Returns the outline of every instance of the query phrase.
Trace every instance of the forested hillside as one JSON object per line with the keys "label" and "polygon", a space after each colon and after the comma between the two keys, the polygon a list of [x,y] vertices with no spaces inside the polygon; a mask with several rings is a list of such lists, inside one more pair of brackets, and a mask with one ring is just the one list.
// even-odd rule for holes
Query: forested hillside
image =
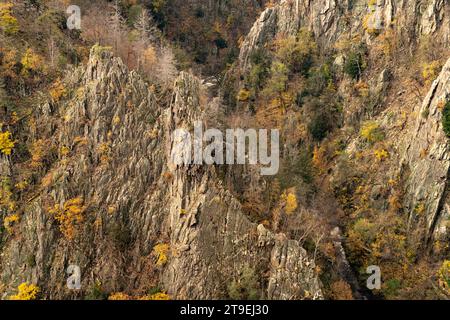
{"label": "forested hillside", "polygon": [[[0,11],[0,299],[146,299],[450,299],[450,199],[448,191],[450,119],[450,4],[441,0],[385,1],[227,0],[123,0],[117,1],[1,0]],[[275,175],[261,175],[261,164],[204,164],[174,165],[171,160],[177,129],[193,130],[197,123],[225,132],[228,128],[279,130],[279,169]],[[67,287],[68,266],[79,268],[81,285],[77,290]],[[80,28],[68,28],[71,4],[81,8]],[[380,286],[370,286],[373,267],[381,273]]]}

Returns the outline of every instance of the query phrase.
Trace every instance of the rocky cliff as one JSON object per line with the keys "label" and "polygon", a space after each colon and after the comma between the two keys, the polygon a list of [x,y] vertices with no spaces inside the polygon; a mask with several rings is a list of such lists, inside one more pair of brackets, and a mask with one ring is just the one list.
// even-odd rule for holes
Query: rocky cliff
{"label": "rocky cliff", "polygon": [[[154,73],[166,70],[169,79],[176,63],[167,43],[142,42],[134,64],[129,49],[93,46],[86,62],[64,70],[64,78],[53,83],[49,94],[41,93],[32,113],[19,116],[13,112],[0,110],[0,134],[13,132],[12,153],[0,150],[0,297],[7,299],[25,282],[38,285],[42,299],[104,299],[110,297],[148,299],[156,294],[174,299],[368,299],[373,297],[391,299],[448,297],[449,251],[448,135],[444,129],[450,98],[449,3],[442,0],[388,1],[283,0],[268,4],[239,44],[239,51],[233,64],[224,64],[234,57],[241,31],[265,1],[252,2],[238,15],[235,1],[204,4],[194,0],[171,12],[167,6],[155,16],[162,25],[167,21],[170,38],[185,46],[188,57],[177,47],[178,68],[198,62],[197,69],[218,77],[203,79],[191,70],[176,72],[175,80],[160,82]],[[258,166],[175,165],[171,160],[175,129],[192,130],[195,122],[200,120],[205,128],[276,128],[280,130],[280,170],[274,177],[260,176]],[[81,267],[81,290],[70,290],[66,284],[70,264]],[[368,266],[381,267],[382,286],[374,290],[367,288]],[[39,72],[25,69],[14,83],[32,82]],[[134,38],[137,31],[129,27],[121,39]],[[210,16],[203,22],[205,12],[226,22],[226,29]],[[0,67],[5,68],[8,54],[1,54]],[[131,69],[146,60],[149,68]],[[18,68],[29,60],[23,59],[12,65]],[[191,30],[206,25],[198,35]],[[179,26],[179,16],[188,17]]]}
{"label": "rocky cliff", "polygon": [[388,28],[399,29],[406,42],[414,42],[422,36],[432,35],[438,38],[444,45],[449,43],[449,36],[450,32],[447,13],[449,8],[445,1],[389,1],[379,0],[368,6],[366,1],[338,1],[330,0],[318,1],[284,0],[278,4],[265,10],[253,26],[242,44],[239,59],[239,65],[242,70],[248,69],[249,59],[251,55],[255,50],[268,44],[277,37],[295,35],[301,27],[305,27],[312,31],[323,46],[332,47],[344,33],[357,34],[363,33],[370,43],[370,34],[377,33]]}
{"label": "rocky cliff", "polygon": [[[66,288],[66,270],[70,263],[81,267],[83,293],[98,280],[105,292],[144,292],[154,286],[158,286],[173,298],[199,299],[227,297],[229,284],[240,282],[244,271],[250,267],[257,280],[256,284],[257,296],[272,299],[322,298],[320,284],[317,278],[314,264],[297,241],[289,240],[284,234],[274,234],[261,225],[250,222],[241,210],[241,205],[224,187],[216,175],[214,167],[170,167],[171,134],[176,128],[188,127],[196,120],[203,121],[209,104],[201,99],[202,86],[196,77],[182,72],[175,82],[172,96],[167,104],[157,98],[135,72],[129,72],[120,59],[114,57],[107,51],[95,46],[91,53],[88,65],[74,71],[66,80],[71,87],[71,95],[64,102],[43,104],[36,112],[30,132],[30,139],[54,146],[58,154],[47,170],[40,170],[38,178],[39,188],[30,197],[13,232],[3,240],[1,265],[2,282],[7,286],[6,294],[25,281],[37,283],[47,298],[65,298],[75,294]],[[70,210],[70,200],[73,207],[80,206],[79,220],[68,221],[68,225],[51,214],[53,207]],[[158,265],[153,249],[157,244],[167,245],[165,255],[167,261]],[[7,176],[14,164],[2,165],[2,176]],[[9,161],[4,156],[1,163]]]}

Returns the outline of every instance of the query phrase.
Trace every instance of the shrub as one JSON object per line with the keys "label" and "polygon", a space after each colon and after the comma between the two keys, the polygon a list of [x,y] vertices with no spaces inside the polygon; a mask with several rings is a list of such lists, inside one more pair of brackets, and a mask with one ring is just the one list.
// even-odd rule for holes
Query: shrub
{"label": "shrub", "polygon": [[234,300],[256,300],[260,298],[258,280],[253,269],[247,265],[243,269],[238,280],[234,280],[229,284],[228,289],[228,293],[230,298]]}
{"label": "shrub", "polygon": [[34,141],[30,147],[29,146],[29,151],[31,155],[31,161],[30,166],[35,169],[40,167],[43,166],[43,162],[47,159],[50,153],[48,141],[41,139],[37,139],[39,140]]}
{"label": "shrub", "polygon": [[138,299],[141,300],[170,300],[170,296],[167,294],[163,292],[157,292],[157,293],[146,295]]}
{"label": "shrub", "polygon": [[21,284],[18,287],[18,292],[17,294],[10,297],[11,300],[35,300],[40,290],[36,285],[26,282]]}
{"label": "shrub", "polygon": [[25,75],[32,71],[36,72],[42,69],[43,61],[42,57],[37,54],[30,48],[28,48],[22,57],[21,62],[23,68],[22,70]]}
{"label": "shrub", "polygon": [[387,150],[383,149],[378,149],[374,151],[374,154],[378,161],[383,161],[388,158],[389,158],[389,154]]}
{"label": "shrub", "polygon": [[340,281],[334,282],[331,286],[331,298],[334,300],[352,300],[354,299],[350,285],[346,282],[342,280],[338,280]]}
{"label": "shrub", "polygon": [[241,102],[245,102],[246,101],[249,99],[251,94],[250,91],[244,88],[240,90],[237,96],[237,100]]}
{"label": "shrub", "polygon": [[284,193],[282,196],[282,200],[285,201],[285,210],[286,214],[291,214],[296,210],[298,206],[297,199],[295,193],[291,192],[286,193],[288,194]]}
{"label": "shrub", "polygon": [[276,55],[279,60],[287,66],[290,71],[301,73],[306,75],[313,63],[315,55],[317,51],[317,45],[313,36],[306,28],[302,28],[299,32],[297,36],[291,36],[276,42],[277,48]]}
{"label": "shrub", "polygon": [[384,139],[384,135],[381,129],[377,123],[373,121],[369,121],[364,123],[360,131],[360,133],[361,137],[371,144],[380,141]]}
{"label": "shrub", "polygon": [[249,73],[248,78],[248,82],[250,86],[256,90],[262,88],[269,73],[268,68],[263,65],[259,64],[255,64],[257,65],[253,65]]}
{"label": "shrub", "polygon": [[111,294],[108,298],[108,300],[131,300],[131,298],[130,296],[126,294],[121,292]]}
{"label": "shrub", "polygon": [[100,57],[106,52],[110,52],[112,51],[112,47],[106,46],[100,46],[98,43],[94,45],[91,50],[92,50],[92,52],[95,56]]}
{"label": "shrub", "polygon": [[449,296],[450,294],[450,260],[445,260],[440,268],[438,272],[438,277],[439,285]]}
{"label": "shrub", "polygon": [[[131,237],[131,233],[129,229],[126,225],[120,222],[114,224],[110,227],[108,231],[108,235],[114,244],[120,251],[124,251],[129,245],[132,239]],[[114,206],[110,206],[108,209],[108,213],[110,214],[114,214],[117,210]]]}
{"label": "shrub", "polygon": [[49,213],[51,213],[55,219],[59,224],[59,228],[63,235],[68,239],[72,239],[75,235],[75,230],[77,225],[84,221],[84,212],[86,208],[83,205],[83,201],[81,197],[77,197],[66,201],[62,206],[56,204],[54,207],[49,209]]}
{"label": "shrub", "polygon": [[331,124],[328,117],[324,113],[320,113],[313,118],[309,124],[308,127],[309,132],[313,138],[317,141],[320,141],[324,139],[331,130],[332,128]]}
{"label": "shrub", "polygon": [[363,61],[363,57],[361,53],[355,50],[349,53],[344,64],[343,71],[347,74],[354,79],[359,79],[361,76],[362,72],[364,68]]}
{"label": "shrub", "polygon": [[11,140],[11,133],[8,131],[4,132],[0,132],[0,152],[6,155],[10,155],[15,144],[15,142]]}
{"label": "shrub", "polygon": [[55,102],[59,101],[59,100],[67,94],[67,91],[63,83],[60,79],[59,79],[55,81],[55,82],[51,87],[49,90],[50,95]]}
{"label": "shrub", "polygon": [[0,27],[6,35],[12,35],[16,34],[19,30],[19,25],[17,19],[13,16],[12,15],[11,9],[14,5],[11,3],[1,3],[0,6]]}
{"label": "shrub", "polygon": [[18,215],[17,214],[13,214],[8,216],[4,219],[4,228],[9,232],[7,233],[12,233],[12,229],[13,225],[19,221],[20,219]]}
{"label": "shrub", "polygon": [[169,244],[161,243],[159,244],[157,244],[153,249],[154,254],[157,258],[156,266],[162,266],[166,263],[168,259],[167,255],[170,247],[169,248]]}
{"label": "shrub", "polygon": [[443,129],[448,138],[449,136],[450,138],[450,101],[448,101],[445,105],[442,112],[442,121]]}
{"label": "shrub", "polygon": [[428,85],[437,78],[442,67],[442,65],[439,60],[438,62],[437,60],[429,63],[424,63],[422,66],[422,77],[426,85]]}
{"label": "shrub", "polygon": [[265,93],[268,95],[278,94],[279,95],[286,90],[286,87],[288,79],[288,69],[284,63],[278,62],[274,62],[271,67],[270,73],[270,77],[265,88]]}
{"label": "shrub", "polygon": [[85,297],[85,300],[103,300],[107,299],[108,295],[103,290],[101,282],[98,280],[95,281],[95,282],[90,288],[88,292]]}

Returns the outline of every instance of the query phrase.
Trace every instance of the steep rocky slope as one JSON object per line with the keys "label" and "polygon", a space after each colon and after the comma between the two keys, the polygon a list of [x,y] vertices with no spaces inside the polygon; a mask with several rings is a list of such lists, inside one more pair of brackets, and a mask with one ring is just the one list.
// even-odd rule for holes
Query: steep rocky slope
{"label": "steep rocky slope", "polygon": [[[109,297],[152,298],[156,292],[174,299],[201,299],[244,298],[291,299],[448,298],[450,273],[448,169],[448,134],[444,129],[446,112],[450,112],[450,7],[447,1],[333,1],[282,0],[268,5],[239,44],[240,50],[233,64],[225,66],[250,15],[246,9],[239,15],[246,23],[235,30],[231,13],[225,31],[209,16],[206,26],[215,25],[213,33],[205,27],[208,58],[203,70],[227,73],[216,85],[183,70],[172,83],[160,84],[155,76],[131,70],[106,47],[93,46],[86,64],[64,70],[63,91],[36,105],[32,114],[21,117],[0,109],[0,130],[13,132],[15,143],[12,154],[0,153],[0,221],[0,297],[9,298],[24,281],[38,285],[41,298],[105,298]],[[274,177],[262,177],[257,166],[177,166],[170,162],[175,129],[191,129],[198,119],[207,128],[276,128],[280,130],[280,171]],[[183,10],[162,10],[154,16],[178,30],[171,35],[197,58],[205,53],[198,43],[189,48],[184,32],[202,21],[205,10],[217,16],[236,10],[234,2],[204,3],[194,0],[186,2],[186,8],[196,8],[193,18],[186,19],[179,31],[176,22]],[[80,266],[82,290],[68,290],[66,269],[70,265]],[[380,266],[382,281],[381,289],[367,289],[368,266]],[[262,7],[264,0],[251,3],[248,9]],[[223,49],[224,41],[237,41]],[[162,72],[154,66],[145,72]],[[200,37],[189,30],[189,37]]]}
{"label": "steep rocky slope", "polygon": [[427,239],[430,240],[434,237],[445,237],[448,231],[446,222],[449,218],[447,192],[447,183],[450,164],[448,154],[449,146],[447,137],[442,127],[442,109],[449,97],[450,83],[450,60],[448,60],[437,79],[435,80],[422,105],[418,105],[416,113],[420,115],[417,119],[415,125],[406,138],[406,150],[399,150],[404,157],[400,163],[401,173],[406,175],[407,207],[411,215],[414,220],[415,209],[418,204],[423,205],[427,224]]}
{"label": "steep rocky slope", "polygon": [[[196,120],[202,120],[209,105],[200,99],[202,88],[198,79],[188,73],[181,73],[176,81],[170,104],[166,105],[155,96],[135,72],[129,72],[120,60],[101,48],[94,47],[88,65],[77,69],[67,80],[72,89],[70,97],[58,103],[47,103],[36,111],[29,138],[34,141],[43,141],[58,150],[58,158],[36,177],[40,186],[33,194],[29,194],[18,223],[4,240],[1,263],[2,282],[7,286],[4,295],[13,291],[19,283],[26,281],[37,283],[46,298],[63,298],[76,294],[66,288],[66,269],[71,263],[80,266],[82,273],[82,286],[85,293],[99,280],[105,293],[124,291],[141,295],[154,286],[158,286],[173,298],[202,299],[227,297],[229,285],[234,281],[238,283],[244,270],[251,268],[258,280],[256,289],[259,296],[271,299],[322,298],[320,284],[315,273],[315,266],[299,243],[281,234],[274,234],[262,226],[250,222],[242,212],[240,204],[222,185],[213,167],[197,167],[181,168],[170,166],[171,132],[177,128],[190,125]],[[70,200],[73,207],[82,207],[79,220],[69,221],[57,220],[51,208],[69,209]],[[158,264],[152,250],[158,243],[166,245],[167,262]],[[2,176],[14,175],[15,165],[3,156]]]}
{"label": "steep rocky slope", "polygon": [[276,37],[296,34],[301,27],[306,27],[311,30],[323,45],[331,47],[345,33],[350,33],[358,34],[362,31],[366,31],[365,35],[370,43],[370,33],[380,32],[387,28],[399,29],[402,35],[408,42],[412,42],[423,36],[432,34],[445,44],[448,44],[450,32],[447,15],[448,7],[444,1],[435,0],[431,1],[389,1],[379,0],[368,6],[366,1],[335,1],[331,0],[317,1],[285,0],[276,5],[266,9],[258,19],[243,42],[239,56],[240,68],[245,70],[248,66],[250,56],[257,48],[265,46]]}
{"label": "steep rocky slope", "polygon": [[[393,248],[398,245],[408,247],[405,262],[400,262],[406,270],[421,265],[420,261],[428,260],[429,266],[448,256],[448,195],[447,190],[448,168],[448,138],[442,127],[443,109],[448,100],[448,50],[450,32],[448,23],[450,6],[444,1],[376,1],[368,5],[366,1],[283,1],[263,11],[242,44],[238,61],[230,75],[239,74],[236,92],[243,93],[252,88],[256,72],[260,72],[262,56],[269,54],[273,59],[279,58],[280,39],[299,38],[299,31],[303,28],[311,32],[323,56],[333,59],[332,65],[324,63],[328,69],[334,68],[336,89],[333,93],[335,101],[343,101],[340,127],[315,147],[314,160],[320,167],[322,181],[329,181],[331,185],[321,182],[321,191],[335,194],[338,205],[349,216],[343,220],[339,209],[322,207],[320,215],[331,216],[328,223],[335,224],[336,219],[342,219],[337,224],[344,227],[345,243],[355,269],[359,269],[361,283],[364,278],[362,269],[371,264],[381,265],[387,279],[398,280],[389,261],[397,254]],[[301,92],[306,85],[290,75],[286,83],[287,92],[293,87]],[[363,57],[357,64],[356,75],[348,76],[348,68],[354,52]],[[416,80],[425,76],[430,58],[438,67],[429,80]],[[372,125],[381,134],[372,141],[364,133]],[[283,122],[285,136],[296,130],[294,121],[290,123]],[[294,112],[286,111],[286,117],[299,114],[308,120],[308,110]],[[242,98],[237,107],[252,105],[255,99]],[[435,258],[426,257],[422,250],[432,250]],[[389,240],[383,239],[382,234],[398,233]],[[256,103],[256,116],[264,105]],[[364,258],[354,259],[355,249]],[[345,144],[344,148],[338,151],[335,144]],[[309,142],[304,138],[293,147]],[[316,202],[310,209],[321,207]],[[289,137],[284,146],[289,149]],[[425,53],[427,61],[420,60]],[[352,285],[354,292],[359,289]],[[391,241],[391,245],[381,248]],[[256,101],[260,98],[256,92]]]}

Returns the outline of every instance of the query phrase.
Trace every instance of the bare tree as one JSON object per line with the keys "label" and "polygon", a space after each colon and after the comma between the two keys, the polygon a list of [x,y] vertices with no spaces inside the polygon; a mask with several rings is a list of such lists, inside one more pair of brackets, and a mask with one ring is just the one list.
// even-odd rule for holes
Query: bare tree
{"label": "bare tree", "polygon": [[175,59],[174,55],[172,51],[169,47],[163,47],[161,50],[161,55],[159,60],[158,73],[158,77],[162,84],[167,85],[171,83],[174,79],[178,73],[175,64]]}
{"label": "bare tree", "polygon": [[121,13],[120,5],[120,1],[119,0],[115,0],[114,4],[112,6],[112,10],[111,14],[109,18],[109,24],[111,31],[112,38],[112,42],[114,46],[115,51],[118,51],[118,47],[123,35],[125,27],[125,21]]}
{"label": "bare tree", "polygon": [[149,13],[147,9],[143,8],[139,16],[134,24],[135,29],[139,32],[139,42],[141,42],[144,48],[151,42],[155,42],[159,34],[159,30],[156,27],[154,23],[153,18]]}

